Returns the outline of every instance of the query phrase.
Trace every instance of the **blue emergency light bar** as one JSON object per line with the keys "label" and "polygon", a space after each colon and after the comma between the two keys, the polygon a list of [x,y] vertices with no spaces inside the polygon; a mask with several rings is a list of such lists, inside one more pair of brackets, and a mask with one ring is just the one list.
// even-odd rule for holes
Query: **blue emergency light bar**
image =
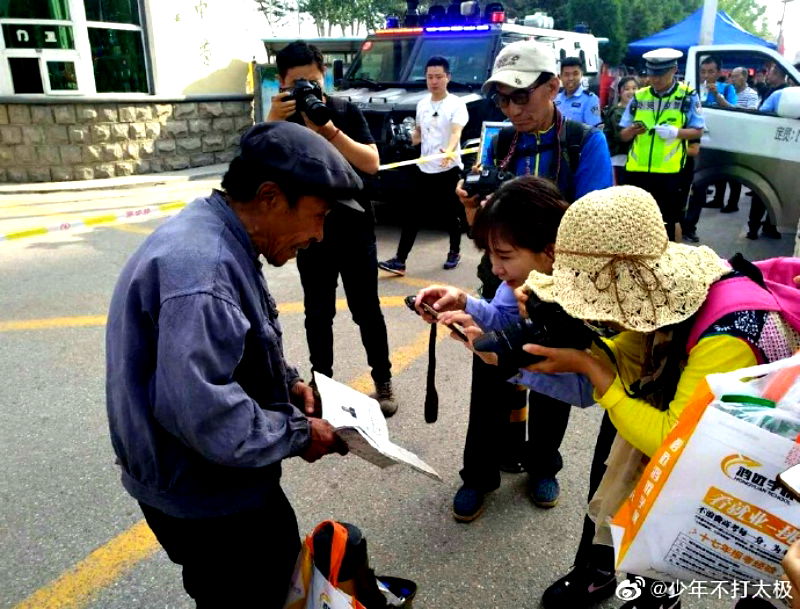
{"label": "blue emergency light bar", "polygon": [[425,32],[462,32],[485,31],[490,29],[490,25],[467,25],[463,26],[457,25],[452,26],[433,26],[424,28]]}

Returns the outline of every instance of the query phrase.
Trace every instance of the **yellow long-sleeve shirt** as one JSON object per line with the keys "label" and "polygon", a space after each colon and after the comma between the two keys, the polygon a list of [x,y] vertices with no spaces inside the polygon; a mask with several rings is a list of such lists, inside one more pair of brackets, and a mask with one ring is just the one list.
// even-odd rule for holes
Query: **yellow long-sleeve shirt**
{"label": "yellow long-sleeve shirt", "polygon": [[750,346],[743,340],[727,335],[715,335],[701,339],[690,352],[679,380],[676,393],[667,410],[662,411],[641,399],[631,398],[626,395],[622,382],[628,387],[640,378],[642,361],[644,354],[644,334],[633,332],[624,332],[606,342],[614,354],[618,365],[618,374],[613,383],[602,396],[594,394],[600,405],[608,411],[611,420],[618,432],[625,440],[648,456],[653,455],[677,421],[700,380],[709,374],[727,372],[758,363]]}

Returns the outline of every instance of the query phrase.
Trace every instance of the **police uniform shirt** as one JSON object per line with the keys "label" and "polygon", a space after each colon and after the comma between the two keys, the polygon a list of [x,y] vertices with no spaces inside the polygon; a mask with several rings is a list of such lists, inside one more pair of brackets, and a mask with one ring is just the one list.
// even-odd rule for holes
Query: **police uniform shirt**
{"label": "police uniform shirt", "polygon": [[564,117],[576,121],[581,122],[590,126],[596,126],[602,122],[599,99],[595,94],[579,86],[571,95],[567,95],[566,91],[562,88],[557,95],[555,99],[555,105]]}
{"label": "police uniform shirt", "polygon": [[[701,113],[701,105],[699,97],[696,92],[692,92],[691,97],[691,101],[685,123],[680,127],[687,128],[705,129],[705,120]],[[628,104],[620,120],[619,125],[622,129],[631,126],[634,120],[631,113],[631,108],[634,98]],[[661,97],[668,97],[668,95],[662,95]],[[677,85],[677,83],[673,83],[673,87]],[[673,91],[671,86],[669,92]],[[658,107],[655,112],[658,114]]]}

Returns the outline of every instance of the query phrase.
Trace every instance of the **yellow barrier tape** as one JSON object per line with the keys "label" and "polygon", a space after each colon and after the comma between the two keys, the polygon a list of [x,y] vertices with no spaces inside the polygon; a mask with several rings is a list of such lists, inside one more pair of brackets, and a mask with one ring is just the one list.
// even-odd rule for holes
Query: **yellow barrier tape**
{"label": "yellow barrier tape", "polygon": [[[409,160],[391,163],[379,166],[379,171],[388,170],[410,165],[419,164],[448,157],[453,158],[458,155],[451,153],[439,153],[441,154],[430,155]],[[468,148],[461,151],[461,155],[473,154],[479,151],[479,147]]]}

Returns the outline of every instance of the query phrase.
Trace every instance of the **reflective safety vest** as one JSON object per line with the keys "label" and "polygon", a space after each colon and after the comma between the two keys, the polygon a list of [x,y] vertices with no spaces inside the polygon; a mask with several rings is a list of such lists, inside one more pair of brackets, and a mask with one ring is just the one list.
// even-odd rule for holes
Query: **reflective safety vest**
{"label": "reflective safety vest", "polygon": [[635,137],[629,150],[626,166],[627,171],[671,174],[679,172],[684,164],[686,156],[686,142],[682,139],[676,139],[669,142],[662,139],[653,131],[653,127],[666,124],[681,128],[685,126],[688,118],[693,90],[685,83],[677,83],[666,97],[655,96],[651,87],[641,88],[635,93],[631,108],[631,121],[641,121],[647,127],[648,131]]}

